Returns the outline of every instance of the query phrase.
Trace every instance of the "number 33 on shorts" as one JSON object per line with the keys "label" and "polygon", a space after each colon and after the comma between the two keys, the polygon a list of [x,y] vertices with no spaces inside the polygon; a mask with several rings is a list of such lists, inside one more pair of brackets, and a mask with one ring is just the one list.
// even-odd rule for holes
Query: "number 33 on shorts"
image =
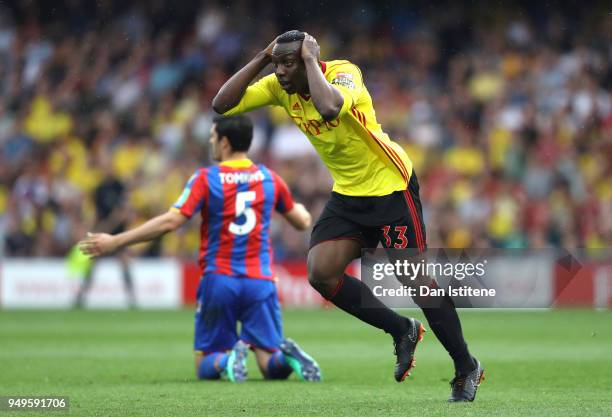
{"label": "number 33 on shorts", "polygon": [[381,241],[385,248],[389,248],[402,249],[406,248],[408,244],[408,240],[406,236],[407,226],[391,226],[387,225],[382,227],[381,228],[384,240]]}

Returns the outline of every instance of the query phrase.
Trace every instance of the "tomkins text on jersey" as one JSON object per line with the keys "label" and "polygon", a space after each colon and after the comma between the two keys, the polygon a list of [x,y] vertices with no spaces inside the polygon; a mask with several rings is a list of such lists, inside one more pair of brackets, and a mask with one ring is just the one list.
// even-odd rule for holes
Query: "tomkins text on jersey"
{"label": "tomkins text on jersey", "polygon": [[201,230],[200,264],[204,275],[216,274],[229,276],[272,280],[276,278],[272,271],[272,248],[269,233],[269,226],[273,210],[284,213],[292,209],[294,203],[286,184],[276,173],[262,165],[253,164],[249,159],[223,162],[216,166],[199,169],[188,181],[183,192],[172,208],[189,218],[199,211],[202,217]]}

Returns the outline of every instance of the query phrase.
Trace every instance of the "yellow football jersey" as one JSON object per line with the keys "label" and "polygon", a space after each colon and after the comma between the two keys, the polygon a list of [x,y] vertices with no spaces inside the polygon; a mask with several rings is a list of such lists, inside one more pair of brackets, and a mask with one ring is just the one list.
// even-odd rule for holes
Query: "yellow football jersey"
{"label": "yellow football jersey", "polygon": [[282,106],[294,122],[309,139],[330,171],[334,182],[333,191],[350,196],[382,196],[397,191],[406,189],[412,170],[412,162],[402,148],[385,134],[377,121],[371,97],[363,82],[361,71],[357,66],[346,60],[321,62],[321,67],[326,79],[340,91],[345,101],[337,118],[326,122],[318,112],[309,96],[298,94],[286,94],[273,73],[250,85],[239,103],[224,114],[229,116],[246,112],[267,105]]}

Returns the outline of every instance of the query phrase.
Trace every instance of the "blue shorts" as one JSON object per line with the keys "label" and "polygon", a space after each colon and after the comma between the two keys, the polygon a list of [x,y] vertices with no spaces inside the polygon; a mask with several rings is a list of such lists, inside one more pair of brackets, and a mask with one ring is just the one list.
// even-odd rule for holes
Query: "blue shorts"
{"label": "blue shorts", "polygon": [[[194,350],[208,353],[230,350],[239,339],[255,348],[261,348],[272,352],[278,349],[283,338],[281,312],[275,282],[269,280],[240,278],[222,275],[206,275],[201,279],[197,292],[197,307],[195,318]],[[237,332],[237,322],[241,323],[240,336]]]}

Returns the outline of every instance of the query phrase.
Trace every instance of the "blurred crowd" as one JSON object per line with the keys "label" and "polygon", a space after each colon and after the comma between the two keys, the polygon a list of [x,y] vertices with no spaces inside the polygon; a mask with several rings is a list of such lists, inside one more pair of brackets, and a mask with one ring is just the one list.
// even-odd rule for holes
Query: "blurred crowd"
{"label": "blurred crowd", "polygon": [[[18,1],[10,5],[0,4],[0,252],[8,256],[63,256],[87,230],[112,231],[117,225],[132,226],[168,209],[181,193],[184,183],[199,166],[210,164],[207,144],[212,117],[211,100],[224,81],[278,34],[292,28],[304,29],[318,38],[323,60],[348,59],[361,67],[383,129],[408,151],[420,182],[429,247],[580,247],[595,248],[612,246],[612,17],[605,5],[550,7],[519,3],[493,7],[476,2],[467,7],[452,2],[435,7],[422,3],[409,8],[397,4],[363,1],[348,5],[303,2],[287,13],[278,1],[199,2],[143,1],[134,2],[69,0],[54,2]],[[305,137],[293,125],[282,109],[271,108],[251,113],[256,128],[251,158],[279,171],[299,200],[318,216],[329,195],[332,180]],[[177,233],[137,249],[140,255],[194,257],[199,246],[197,219]],[[277,218],[272,227],[277,259],[304,259],[309,235],[296,232]],[[113,200],[113,209],[100,213]]]}

